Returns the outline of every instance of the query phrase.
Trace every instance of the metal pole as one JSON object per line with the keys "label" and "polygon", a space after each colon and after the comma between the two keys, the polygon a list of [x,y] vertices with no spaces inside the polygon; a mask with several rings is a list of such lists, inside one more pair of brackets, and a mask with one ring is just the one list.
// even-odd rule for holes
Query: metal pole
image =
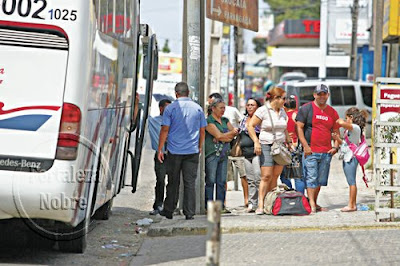
{"label": "metal pole", "polygon": [[[395,173],[393,169],[390,169],[390,186],[394,187],[394,179]],[[394,209],[395,208],[394,199],[394,193],[392,190],[390,193],[391,197],[390,204],[390,208]],[[394,152],[392,149],[390,152],[390,164],[394,164]],[[395,217],[394,213],[390,213],[390,221],[393,222],[395,221]]]}
{"label": "metal pole", "polygon": [[220,242],[221,236],[220,225],[222,205],[222,201],[209,201],[207,204],[207,208],[208,212],[207,214],[208,226],[207,231],[206,254],[206,265],[210,266],[214,266],[219,265],[220,247]]}
{"label": "metal pole", "polygon": [[383,9],[384,1],[380,0],[382,1],[374,1],[375,5],[373,6],[375,7],[374,14],[374,42],[375,40],[374,47],[374,78],[381,77],[382,73],[381,65],[382,61],[382,51],[383,19]]}
{"label": "metal pole", "polygon": [[348,73],[348,77],[353,80],[356,80],[356,76],[357,54],[357,30],[358,24],[359,4],[359,0],[353,0],[353,6],[351,7],[352,19],[352,29],[351,46],[350,67]]}
{"label": "metal pole", "polygon": [[187,82],[187,70],[188,72],[187,63],[187,45],[188,47],[187,40],[187,15],[187,1],[185,0],[183,0],[183,22],[182,41],[182,81]]}
{"label": "metal pole", "polygon": [[320,53],[321,59],[320,61],[319,72],[318,74],[319,78],[326,78],[326,60],[327,46],[328,16],[328,0],[321,0],[320,15]]}
{"label": "metal pole", "polygon": [[[205,84],[205,25],[205,0],[200,0],[200,41],[201,39],[200,48],[201,53],[200,64],[200,103],[204,111],[206,98],[204,90]],[[198,213],[205,214],[205,159],[204,161],[205,155],[204,149],[203,147],[202,152],[200,159],[200,170],[198,175],[199,185],[199,192],[195,195],[197,195],[197,205]]]}
{"label": "metal pole", "polygon": [[234,106],[237,108],[239,108],[239,97],[238,78],[238,54],[239,44],[238,31],[238,27],[234,26],[234,102],[235,100]]}
{"label": "metal pole", "polygon": [[[183,68],[184,78],[189,86],[191,98],[202,106],[204,107],[204,26],[204,0],[184,0],[183,37]],[[196,180],[196,213],[204,213],[205,208],[204,201],[204,170],[203,172],[204,165],[200,162],[198,172],[198,177]],[[203,153],[201,158],[204,158]]]}

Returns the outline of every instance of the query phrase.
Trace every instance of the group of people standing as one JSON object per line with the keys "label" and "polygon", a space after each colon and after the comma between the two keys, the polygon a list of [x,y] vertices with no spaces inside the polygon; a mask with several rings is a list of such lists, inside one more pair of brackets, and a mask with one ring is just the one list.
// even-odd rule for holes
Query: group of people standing
{"label": "group of people standing", "polygon": [[[322,84],[317,86],[314,91],[314,101],[303,105],[298,111],[296,97],[291,94],[288,98],[284,89],[277,87],[271,88],[266,95],[266,102],[263,106],[257,99],[249,98],[246,103],[246,110],[243,118],[235,107],[226,106],[220,94],[214,93],[209,96],[208,116],[205,118],[202,108],[188,97],[189,91],[187,84],[181,81],[175,88],[177,100],[162,109],[160,104],[162,119],[157,150],[155,157],[155,166],[163,164],[168,175],[167,195],[161,209],[165,174],[160,179],[157,168],[156,200],[151,214],[159,213],[171,220],[178,201],[180,177],[182,172],[184,190],[183,205],[183,212],[187,219],[193,219],[195,212],[195,182],[201,150],[204,142],[205,166],[205,200],[221,200],[224,212],[228,212],[225,202],[227,186],[228,164],[238,168],[242,183],[247,212],[254,212],[258,215],[264,214],[264,200],[267,193],[277,186],[278,178],[281,177],[281,182],[292,186],[286,175],[285,167],[276,163],[271,154],[271,147],[274,142],[284,143],[292,151],[302,148],[303,177],[295,180],[295,188],[304,194],[306,190],[313,214],[314,212],[327,210],[317,204],[317,201],[321,186],[327,186],[332,156],[337,153],[342,142],[349,142],[359,145],[365,124],[366,114],[354,107],[346,111],[346,119],[340,119],[337,113],[327,102],[329,95],[328,88]],[[344,171],[350,188],[349,204],[342,211],[356,211],[356,186],[355,181],[357,162],[354,156],[343,162]],[[243,157],[229,157],[230,142],[239,136]],[[344,141],[340,136],[339,127],[346,128]]]}

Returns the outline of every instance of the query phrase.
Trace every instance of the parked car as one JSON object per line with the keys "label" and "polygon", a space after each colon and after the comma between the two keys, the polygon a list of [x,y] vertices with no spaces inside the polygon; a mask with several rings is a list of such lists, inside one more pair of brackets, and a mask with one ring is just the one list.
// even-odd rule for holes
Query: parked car
{"label": "parked car", "polygon": [[345,111],[351,107],[355,107],[367,110],[369,114],[365,131],[367,139],[371,137],[371,124],[372,102],[372,83],[348,80],[328,79],[326,80],[308,80],[292,82],[287,82],[284,87],[288,95],[293,95],[297,96],[299,106],[311,101],[314,100],[313,93],[316,86],[321,83],[327,86],[329,89],[330,96],[327,103],[333,107],[341,118],[345,118]]}
{"label": "parked car", "polygon": [[279,83],[282,83],[290,81],[299,81],[304,80],[308,77],[307,76],[305,73],[299,72],[286,72],[288,73],[284,73],[280,78]]}

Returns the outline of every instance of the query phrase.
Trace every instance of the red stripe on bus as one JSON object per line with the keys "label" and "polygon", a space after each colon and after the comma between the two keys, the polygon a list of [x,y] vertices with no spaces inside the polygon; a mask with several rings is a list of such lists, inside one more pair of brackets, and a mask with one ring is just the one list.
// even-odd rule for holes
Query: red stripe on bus
{"label": "red stripe on bus", "polygon": [[29,28],[40,29],[57,31],[64,35],[64,36],[68,41],[69,39],[67,33],[61,28],[57,26],[44,24],[26,23],[19,22],[7,21],[0,20],[0,25],[8,26],[12,27]]}
{"label": "red stripe on bus", "polygon": [[45,110],[51,110],[56,111],[60,109],[60,107],[58,106],[34,106],[20,107],[8,110],[3,110],[4,104],[3,102],[0,102],[0,115],[7,114],[9,114],[15,112],[26,110],[38,109]]}

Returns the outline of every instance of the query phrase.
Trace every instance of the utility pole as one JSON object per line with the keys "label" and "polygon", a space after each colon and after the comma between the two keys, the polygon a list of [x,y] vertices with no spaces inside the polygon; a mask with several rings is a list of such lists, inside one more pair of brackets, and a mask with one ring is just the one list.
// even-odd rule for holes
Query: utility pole
{"label": "utility pole", "polygon": [[239,103],[238,105],[239,98],[238,79],[238,52],[239,44],[238,31],[238,27],[236,26],[234,26],[234,99],[235,103],[234,104],[236,108],[239,108]]}
{"label": "utility pole", "polygon": [[383,27],[383,9],[384,1],[380,0],[381,1],[373,1],[374,3],[374,22],[373,26],[374,38],[374,79],[375,81],[377,77],[381,77],[382,73],[382,49]]}
{"label": "utility pole", "polygon": [[357,61],[357,32],[358,24],[359,4],[359,0],[353,0],[353,6],[351,7],[352,21],[352,29],[351,46],[350,65],[348,73],[348,77],[352,80],[356,80],[357,72],[356,74],[357,67],[356,69]]}
{"label": "utility pole", "polygon": [[[190,91],[190,95],[193,100],[198,103],[204,108],[204,16],[204,0],[184,0],[183,3],[184,7],[183,18],[183,40],[182,53],[183,61],[183,80],[187,82]],[[196,180],[196,213],[204,213],[205,207],[204,182],[204,163],[199,163],[198,176]],[[204,154],[202,154],[199,162],[203,162]],[[181,202],[184,198],[180,195]],[[184,185],[181,181],[181,187]]]}
{"label": "utility pole", "polygon": [[318,76],[320,78],[326,78],[326,59],[327,47],[327,43],[328,11],[328,0],[321,0],[320,13],[320,58],[321,58],[319,67]]}
{"label": "utility pole", "polygon": [[239,72],[238,53],[242,53],[243,52],[243,48],[242,41],[243,31],[242,29],[235,26],[234,27],[234,55],[234,75],[233,80],[234,78],[234,97],[235,107],[239,109],[240,105],[239,107],[240,92],[238,84]]}

